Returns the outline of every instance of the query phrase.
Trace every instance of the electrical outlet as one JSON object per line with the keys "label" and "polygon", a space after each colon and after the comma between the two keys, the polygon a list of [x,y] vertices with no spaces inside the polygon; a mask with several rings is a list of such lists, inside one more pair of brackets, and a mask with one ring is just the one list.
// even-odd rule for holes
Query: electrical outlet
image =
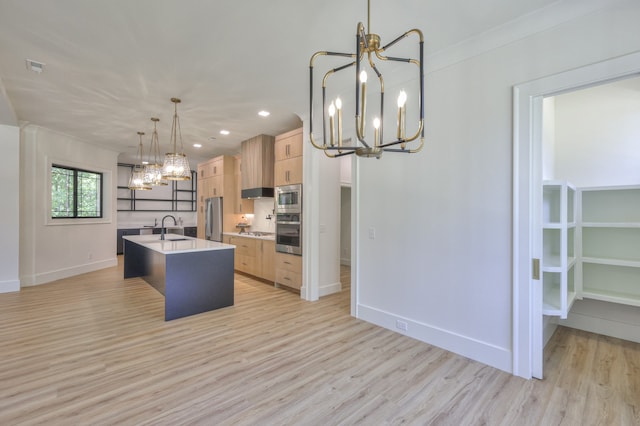
{"label": "electrical outlet", "polygon": [[369,235],[369,239],[375,239],[375,237],[376,231],[374,227],[370,227],[368,231]]}
{"label": "electrical outlet", "polygon": [[88,255],[88,260],[92,260],[92,256],[93,257],[91,252],[89,252]]}
{"label": "electrical outlet", "polygon": [[407,331],[408,329],[408,323],[404,321],[400,320],[396,320],[396,328],[403,331]]}

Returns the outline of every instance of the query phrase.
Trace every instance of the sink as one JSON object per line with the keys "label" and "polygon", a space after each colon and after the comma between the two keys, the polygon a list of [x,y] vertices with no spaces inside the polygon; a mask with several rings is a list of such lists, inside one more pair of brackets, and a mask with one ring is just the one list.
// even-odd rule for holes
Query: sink
{"label": "sink", "polygon": [[183,241],[190,240],[187,238],[165,238],[164,242],[165,241]]}

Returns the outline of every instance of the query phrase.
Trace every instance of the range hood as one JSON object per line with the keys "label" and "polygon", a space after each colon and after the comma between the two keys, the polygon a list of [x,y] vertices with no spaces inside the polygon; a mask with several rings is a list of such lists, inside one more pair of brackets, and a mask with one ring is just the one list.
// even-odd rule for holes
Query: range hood
{"label": "range hood", "polygon": [[267,197],[274,197],[274,187],[258,187],[260,188],[242,189],[241,192],[241,197],[245,199],[253,199]]}
{"label": "range hood", "polygon": [[241,143],[241,177],[242,181],[241,198],[248,199],[270,197],[274,197],[274,151],[275,137],[267,135],[259,135]]}

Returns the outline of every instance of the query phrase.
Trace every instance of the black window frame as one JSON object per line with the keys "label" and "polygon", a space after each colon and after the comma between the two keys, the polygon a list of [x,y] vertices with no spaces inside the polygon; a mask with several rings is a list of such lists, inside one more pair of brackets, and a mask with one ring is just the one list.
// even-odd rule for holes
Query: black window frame
{"label": "black window frame", "polygon": [[[74,167],[58,164],[51,164],[51,168],[50,172],[53,176],[54,168],[63,169],[73,171],[73,179],[74,183],[73,190],[73,197],[74,203],[73,216],[53,216],[53,206],[51,206],[50,216],[52,220],[63,219],[102,219],[104,216],[103,208],[104,210],[104,173],[91,170]],[[99,176],[99,215],[97,216],[78,216],[78,172],[90,173]],[[51,198],[53,198],[53,178],[49,189]]]}

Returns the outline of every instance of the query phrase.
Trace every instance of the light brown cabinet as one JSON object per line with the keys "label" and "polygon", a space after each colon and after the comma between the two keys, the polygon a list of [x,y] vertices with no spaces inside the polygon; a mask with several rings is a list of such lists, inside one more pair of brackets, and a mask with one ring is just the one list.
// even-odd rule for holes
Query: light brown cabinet
{"label": "light brown cabinet", "polygon": [[276,186],[302,183],[303,176],[302,155],[303,148],[302,145],[302,127],[276,137],[275,148],[274,181]]}
{"label": "light brown cabinet", "polygon": [[276,286],[283,285],[287,287],[299,290],[302,286],[302,257],[300,256],[282,253],[277,252],[275,258],[276,277],[275,278]]}
{"label": "light brown cabinet", "polygon": [[254,214],[254,199],[245,199],[241,197],[242,187],[242,178],[241,174],[242,166],[242,161],[239,155],[236,159],[235,172],[234,170],[235,183],[236,203],[234,206],[234,212],[237,214]]}
{"label": "light brown cabinet", "polygon": [[258,188],[274,188],[274,176],[273,172],[274,162],[274,137],[266,135],[259,135],[248,140],[242,142],[241,146],[242,162],[241,172],[242,180],[242,190],[248,190]]}
{"label": "light brown cabinet", "polygon": [[233,235],[224,237],[223,242],[236,246],[235,255],[234,268],[238,271],[258,277],[271,282],[275,281],[275,241]]}
{"label": "light brown cabinet", "polygon": [[289,158],[300,157],[303,155],[302,138],[302,128],[301,128],[276,136],[275,149],[275,161],[281,161]]}
{"label": "light brown cabinet", "polygon": [[267,240],[260,240],[261,244],[261,264],[262,268],[260,276],[264,279],[273,282],[275,281],[275,257],[276,253],[275,248],[275,241]]}
{"label": "light brown cabinet", "polygon": [[229,243],[236,246],[234,268],[239,271],[256,276],[258,271],[256,257],[256,253],[257,239],[235,236],[231,236]]}
{"label": "light brown cabinet", "polygon": [[235,158],[228,156],[218,156],[206,162],[198,164],[197,209],[197,238],[205,239],[205,199],[213,197],[223,197],[223,232],[231,232],[235,226],[234,207],[236,203],[235,170]]}
{"label": "light brown cabinet", "polygon": [[302,157],[293,158],[279,161],[275,163],[275,185],[278,186],[302,183]]}

